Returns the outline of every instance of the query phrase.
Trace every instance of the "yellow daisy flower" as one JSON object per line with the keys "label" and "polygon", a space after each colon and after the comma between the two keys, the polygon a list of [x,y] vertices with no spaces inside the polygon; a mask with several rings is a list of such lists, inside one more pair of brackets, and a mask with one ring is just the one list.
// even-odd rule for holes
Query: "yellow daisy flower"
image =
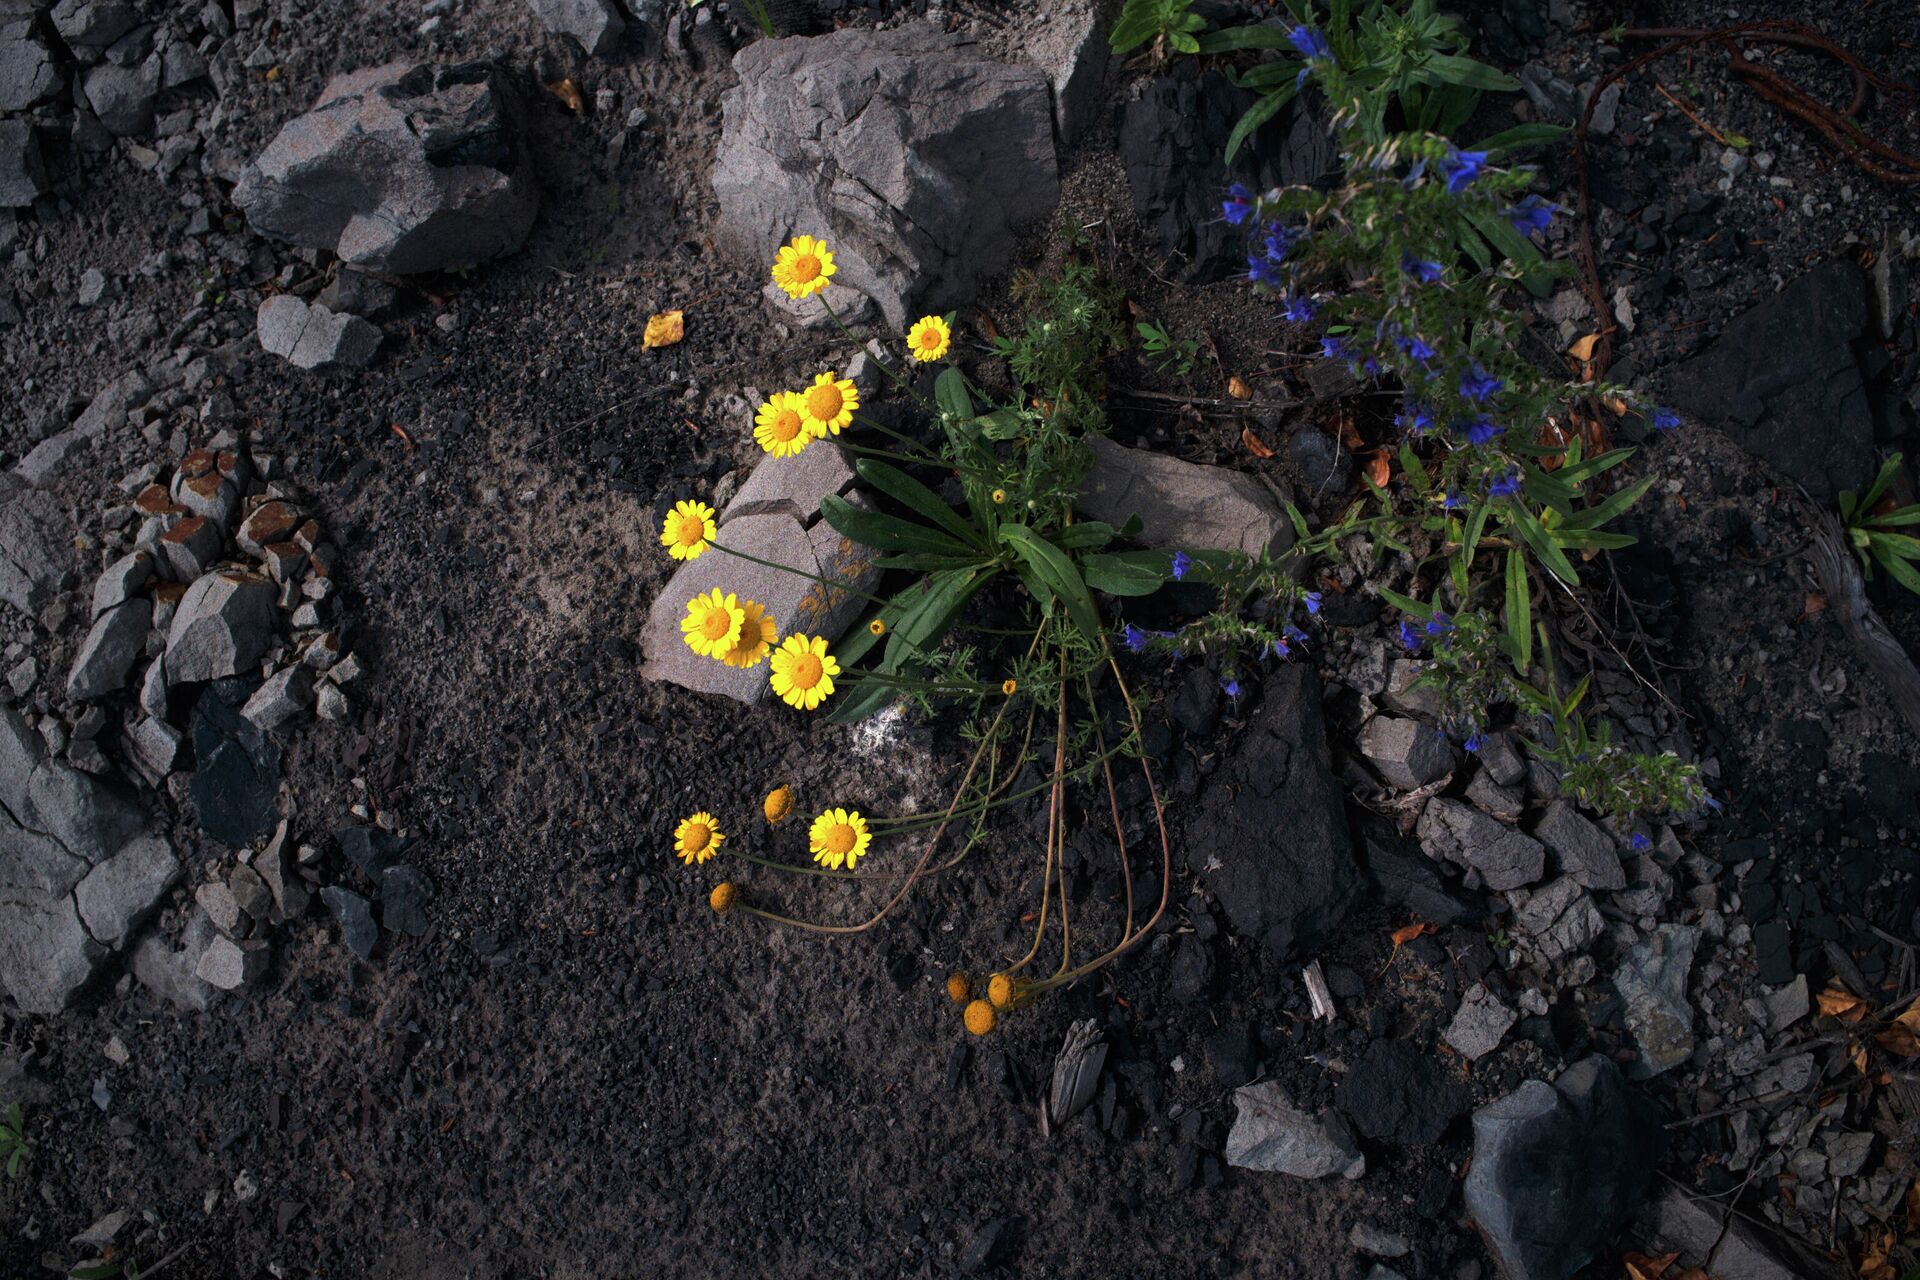
{"label": "yellow daisy flower", "polygon": [[686,865],[703,864],[715,856],[726,837],[719,829],[715,818],[708,812],[700,811],[681,821],[675,830],[674,851]]}
{"label": "yellow daisy flower", "polygon": [[997,1016],[993,1006],[986,1001],[975,999],[965,1007],[963,1018],[965,1027],[973,1035],[983,1037],[993,1031],[997,1023]]}
{"label": "yellow daisy flower", "polygon": [[1011,696],[1016,693],[1018,688],[1017,681],[1012,678],[1007,678],[1002,685],[1002,691],[1004,695]]}
{"label": "yellow daisy flower", "polygon": [[888,629],[884,620],[880,618],[874,618],[869,622],[868,627],[869,632],[875,636],[881,636],[885,634]]}
{"label": "yellow daisy flower", "polygon": [[754,438],[766,452],[777,458],[789,457],[800,452],[814,437],[804,416],[804,401],[800,394],[784,390],[771,396],[757,411]]}
{"label": "yellow daisy flower", "polygon": [[717,914],[725,914],[732,909],[738,898],[737,886],[729,882],[721,882],[711,890],[709,898],[710,908]]}
{"label": "yellow daisy flower", "polygon": [[850,380],[838,379],[829,371],[817,375],[812,386],[801,392],[803,412],[808,430],[817,437],[824,437],[830,433],[836,435],[852,421],[853,412],[860,407],[857,390]]}
{"label": "yellow daisy flower", "polygon": [[723,593],[716,588],[704,595],[697,595],[688,602],[686,615],[681,624],[685,641],[695,652],[704,656],[720,656],[731,650],[739,640],[746,621],[746,614],[734,593]]}
{"label": "yellow daisy flower", "polygon": [[865,820],[857,811],[836,808],[824,811],[815,818],[809,831],[809,847],[815,861],[835,870],[845,869],[852,870],[871,844],[872,837]]}
{"label": "yellow daisy flower", "polygon": [[824,290],[837,269],[831,252],[824,241],[802,234],[779,249],[772,270],[772,278],[792,299],[799,300]]}
{"label": "yellow daisy flower", "polygon": [[739,602],[744,616],[740,636],[733,646],[722,652],[716,652],[713,656],[732,667],[744,669],[757,665],[769,652],[777,634],[775,621],[758,602],[747,600]]}
{"label": "yellow daisy flower", "polygon": [[782,785],[769,792],[763,802],[763,813],[767,822],[772,825],[777,825],[785,820],[791,812],[794,804],[794,796],[790,786]]}
{"label": "yellow daisy flower", "polygon": [[833,677],[841,673],[837,662],[827,651],[824,637],[794,634],[787,636],[772,656],[770,682],[775,693],[791,706],[809,711],[817,708],[834,690]]}
{"label": "yellow daisy flower", "polygon": [[681,501],[676,503],[663,522],[661,541],[674,559],[688,561],[697,558],[712,542],[717,535],[714,509],[704,503]]}
{"label": "yellow daisy flower", "polygon": [[921,318],[911,326],[907,336],[908,347],[915,360],[924,363],[935,361],[946,355],[951,345],[951,330],[946,321],[940,316],[929,315]]}

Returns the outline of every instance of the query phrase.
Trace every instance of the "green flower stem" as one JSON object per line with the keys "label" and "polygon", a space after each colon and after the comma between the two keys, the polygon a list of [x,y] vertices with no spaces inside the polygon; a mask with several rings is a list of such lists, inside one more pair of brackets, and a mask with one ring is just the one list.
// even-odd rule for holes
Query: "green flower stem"
{"label": "green flower stem", "polygon": [[766,560],[729,547],[716,540],[709,545],[739,559],[795,575],[836,589],[883,607],[891,602],[855,588],[851,584],[812,574],[775,562]]}
{"label": "green flower stem", "polygon": [[852,414],[852,419],[855,423],[883,434],[908,447],[920,451],[922,462],[931,465],[949,468],[952,464],[926,445],[899,431],[887,426],[868,416],[857,411]]}
{"label": "green flower stem", "polygon": [[[909,395],[923,404],[928,403],[915,387],[892,367],[891,363],[882,360],[876,362],[887,376],[899,387]],[[829,316],[845,337],[864,349],[864,344],[848,327],[828,300],[824,289],[816,295]]]}

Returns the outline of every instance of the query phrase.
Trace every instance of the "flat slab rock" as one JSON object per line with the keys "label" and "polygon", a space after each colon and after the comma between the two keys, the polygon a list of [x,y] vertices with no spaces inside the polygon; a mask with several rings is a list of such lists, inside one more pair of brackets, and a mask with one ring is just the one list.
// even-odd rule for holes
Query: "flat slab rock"
{"label": "flat slab rock", "polygon": [[1316,1115],[1300,1111],[1278,1081],[1266,1081],[1238,1088],[1233,1096],[1236,1112],[1224,1152],[1230,1166],[1261,1172],[1276,1172],[1303,1179],[1318,1179],[1338,1175],[1350,1181],[1364,1176],[1367,1162],[1345,1121],[1337,1112],[1328,1110]]}
{"label": "flat slab rock", "polygon": [[[780,638],[795,633],[825,636],[831,645],[864,609],[865,601],[847,591],[741,559],[714,547],[678,568],[655,599],[640,639],[646,656],[641,675],[755,705],[770,695],[770,661],[739,669],[693,652],[684,642],[679,624],[692,597],[717,589],[760,603],[774,617]],[[838,448],[823,440],[791,459],[763,459],[722,515],[717,545],[868,591],[879,576],[870,550],[845,538],[817,515],[820,498],[847,488],[855,478]]]}
{"label": "flat slab rock", "polygon": [[972,300],[977,282],[1006,269],[1017,246],[1017,233],[1049,216],[1059,195],[1051,84],[1043,71],[996,61],[925,23],[892,30],[846,29],[829,35],[755,41],[733,59],[739,83],[722,98],[724,123],[712,180],[721,213],[716,236],[727,249],[754,262],[770,261],[777,246],[800,233],[825,237],[836,257],[835,287],[869,296],[896,330],[921,313],[946,311]]}
{"label": "flat slab rock", "polygon": [[1277,555],[1293,545],[1294,530],[1281,501],[1250,475],[1227,468],[1197,464],[1147,450],[1130,448],[1097,436],[1088,438],[1093,462],[1076,505],[1082,514],[1120,526],[1137,514],[1143,526],[1137,540],[1149,547],[1235,550],[1256,554],[1265,549]]}
{"label": "flat slab rock", "polygon": [[370,363],[383,338],[380,329],[361,317],[331,311],[325,306],[307,303],[292,295],[277,295],[262,302],[256,314],[257,334],[263,349],[286,360],[297,368],[309,370],[338,367],[361,368]]}
{"label": "flat slab rock", "polygon": [[73,525],[54,494],[28,486],[12,476],[0,472],[0,600],[27,614],[37,614],[77,569],[77,556],[73,547]]}

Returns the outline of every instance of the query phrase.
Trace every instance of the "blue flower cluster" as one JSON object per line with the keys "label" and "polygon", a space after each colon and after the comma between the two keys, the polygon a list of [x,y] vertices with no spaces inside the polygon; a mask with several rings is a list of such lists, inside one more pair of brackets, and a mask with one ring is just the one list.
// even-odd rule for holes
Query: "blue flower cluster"
{"label": "blue flower cluster", "polygon": [[1411,653],[1418,653],[1432,643],[1444,646],[1448,643],[1447,638],[1454,629],[1453,621],[1446,613],[1436,610],[1417,630],[1410,619],[1403,618],[1399,625],[1399,635],[1402,645]]}

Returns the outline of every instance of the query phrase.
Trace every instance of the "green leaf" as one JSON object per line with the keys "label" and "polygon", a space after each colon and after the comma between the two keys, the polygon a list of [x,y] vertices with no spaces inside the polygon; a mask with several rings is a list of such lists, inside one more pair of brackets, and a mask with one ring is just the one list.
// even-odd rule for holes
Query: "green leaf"
{"label": "green leaf", "polygon": [[1378,590],[1380,595],[1401,612],[1423,619],[1431,619],[1435,606],[1422,604],[1416,600],[1381,586]]}
{"label": "green leaf", "polygon": [[1557,472],[1558,478],[1570,486],[1624,463],[1632,456],[1634,451],[1630,448],[1616,448],[1583,460],[1572,460],[1571,451],[1569,455],[1570,461]]}
{"label": "green leaf", "polygon": [[1168,43],[1174,50],[1191,55],[1198,54],[1201,50],[1198,42],[1193,35],[1183,31],[1170,31],[1167,35]]}
{"label": "green leaf", "polygon": [[1652,485],[1657,477],[1649,475],[1638,482],[1613,494],[1604,500],[1573,515],[1565,521],[1563,527],[1570,530],[1587,529],[1596,529],[1612,521],[1631,507]]}
{"label": "green leaf", "polygon": [[1071,551],[1097,548],[1105,545],[1115,537],[1117,532],[1111,524],[1099,521],[1081,521],[1059,529],[1053,536],[1052,541],[1062,549]]}
{"label": "green leaf", "polygon": [[1559,547],[1552,540],[1534,517],[1523,508],[1513,507],[1510,511],[1510,528],[1516,530],[1546,568],[1569,586],[1578,586],[1578,575]]}
{"label": "green leaf", "polygon": [[948,366],[936,377],[934,391],[936,405],[943,414],[956,421],[972,420],[974,413],[965,378],[957,368]]}
{"label": "green leaf", "polygon": [[[1492,509],[1492,504],[1484,501],[1477,504],[1466,523],[1462,549],[1466,565],[1470,567],[1487,518]],[[1463,596],[1468,593],[1461,591]]]}
{"label": "green leaf", "polygon": [[1483,91],[1508,92],[1519,88],[1519,82],[1492,67],[1470,58],[1438,53],[1428,55],[1420,77],[1428,83],[1447,83]]}
{"label": "green leaf", "polygon": [[1864,526],[1871,529],[1911,526],[1920,523],[1920,505],[1913,505],[1881,515],[1872,515],[1862,521]]}
{"label": "green leaf", "polygon": [[1012,523],[1001,526],[1000,536],[1062,602],[1072,623],[1089,646],[1097,646],[1100,635],[1098,616],[1086,585],[1070,559],[1064,553],[1023,524]]}
{"label": "green leaf", "polygon": [[1284,28],[1261,25],[1252,25],[1224,29],[1208,33],[1199,39],[1200,53],[1215,54],[1247,50],[1289,49],[1293,47]]}
{"label": "green leaf", "polygon": [[1304,542],[1310,540],[1311,534],[1308,525],[1304,517],[1297,507],[1289,501],[1285,503],[1285,507],[1296,534],[1297,540]]}
{"label": "green leaf", "polygon": [[856,472],[872,486],[940,526],[963,542],[984,550],[987,544],[983,535],[959,515],[923,483],[888,463],[872,458],[860,458],[855,465]]}
{"label": "green leaf", "polygon": [[1884,461],[1867,493],[1859,499],[1858,505],[1862,510],[1869,509],[1877,502],[1891,484],[1897,474],[1903,459],[1903,453],[1895,453]]}
{"label": "green leaf", "polygon": [[1505,579],[1507,636],[1511,647],[1510,655],[1517,669],[1524,674],[1532,666],[1532,631],[1529,583],[1524,558],[1518,548],[1510,548],[1506,556]]}
{"label": "green leaf", "polygon": [[1570,133],[1568,126],[1542,123],[1530,123],[1516,126],[1486,138],[1468,149],[1487,151],[1491,156],[1545,145],[1557,141]]}
{"label": "green leaf", "polygon": [[966,544],[940,531],[892,515],[864,510],[836,495],[828,495],[821,500],[821,510],[832,528],[855,541],[884,552],[925,552],[965,556],[970,550]]}
{"label": "green leaf", "polygon": [[1294,95],[1294,86],[1290,82],[1268,92],[1260,98],[1241,116],[1228,136],[1225,151],[1226,162],[1231,163],[1240,148],[1258,128],[1279,112]]}
{"label": "green leaf", "polygon": [[1618,549],[1634,545],[1637,539],[1630,535],[1600,530],[1563,529],[1554,530],[1553,537],[1559,546],[1583,549]]}
{"label": "green leaf", "polygon": [[959,554],[921,553],[910,553],[901,555],[880,557],[873,561],[875,567],[886,570],[902,570],[920,573],[976,565],[982,562],[982,557],[979,553]]}
{"label": "green leaf", "polygon": [[1005,407],[980,416],[975,421],[980,433],[989,439],[999,441],[1013,440],[1029,432],[1029,423],[1025,415],[1017,408]]}
{"label": "green leaf", "polygon": [[1893,578],[1908,590],[1920,596],[1920,573],[1914,566],[1895,554],[1883,550],[1876,545],[1874,549],[1874,555]]}
{"label": "green leaf", "polygon": [[1920,540],[1912,536],[1887,532],[1874,531],[1869,534],[1871,546],[1888,549],[1894,554],[1909,560],[1920,560]]}
{"label": "green leaf", "polygon": [[1116,596],[1133,597],[1150,595],[1166,582],[1166,556],[1159,552],[1137,551],[1133,552],[1091,554],[1081,558],[1079,563],[1089,587]]}
{"label": "green leaf", "polygon": [[1432,484],[1409,441],[1403,440],[1398,451],[1398,455],[1404,477],[1419,496],[1424,496],[1430,492]]}

